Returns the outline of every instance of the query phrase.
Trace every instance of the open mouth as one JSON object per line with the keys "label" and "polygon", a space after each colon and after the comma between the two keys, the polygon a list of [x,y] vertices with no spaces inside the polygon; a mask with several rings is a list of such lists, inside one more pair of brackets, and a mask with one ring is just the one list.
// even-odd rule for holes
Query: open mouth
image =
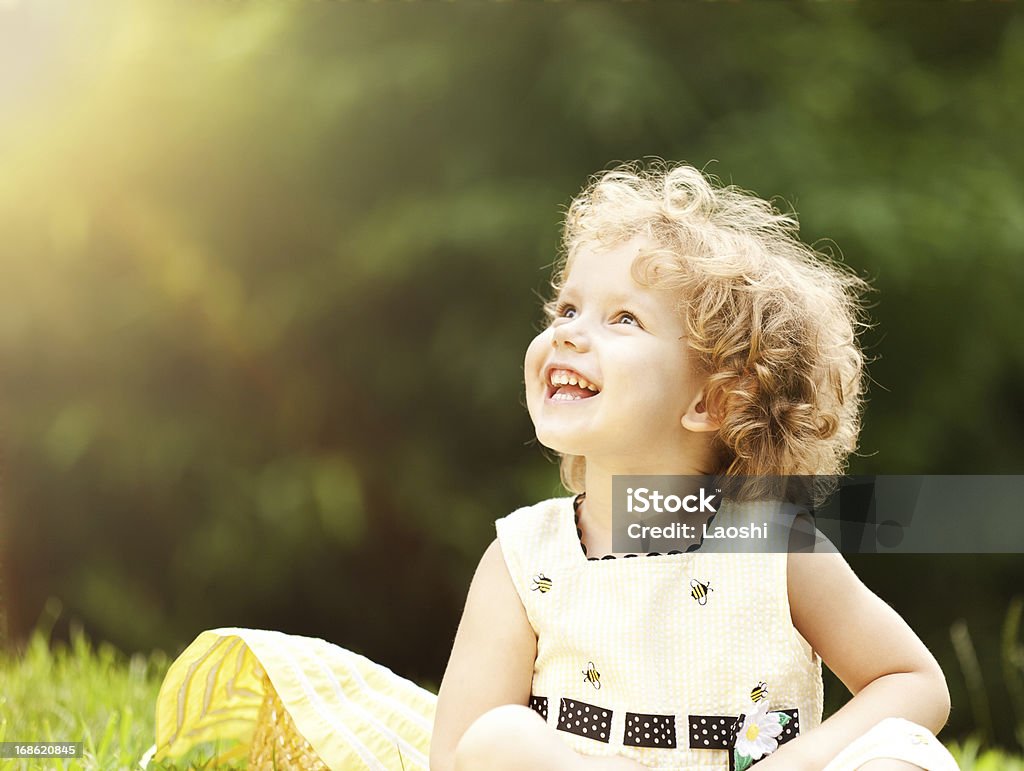
{"label": "open mouth", "polygon": [[545,398],[550,401],[565,402],[580,401],[596,397],[600,392],[600,388],[587,380],[573,370],[557,368],[551,370],[548,374],[548,386]]}

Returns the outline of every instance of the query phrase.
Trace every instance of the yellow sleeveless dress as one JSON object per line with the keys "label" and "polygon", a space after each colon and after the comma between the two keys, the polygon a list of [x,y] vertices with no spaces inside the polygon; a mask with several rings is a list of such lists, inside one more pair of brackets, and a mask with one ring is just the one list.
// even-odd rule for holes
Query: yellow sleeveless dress
{"label": "yellow sleeveless dress", "polygon": [[[678,771],[743,771],[783,743],[821,723],[823,696],[820,659],[791,623],[786,580],[786,554],[732,554],[710,550],[597,560],[586,557],[573,520],[576,497],[554,498],[518,510],[496,522],[497,536],[512,579],[539,641],[530,704],[566,744],[586,755],[623,755],[651,768]],[[156,707],[156,744],[144,760],[178,758],[199,742],[236,740],[236,744],[212,764],[246,757],[250,768],[427,770],[435,695],[372,661],[322,640],[263,630],[225,628],[205,631],[174,661],[160,689]],[[952,771],[957,764],[929,731],[908,721],[886,720],[845,750],[825,771],[853,771],[870,758],[893,757],[913,762],[931,771]]]}

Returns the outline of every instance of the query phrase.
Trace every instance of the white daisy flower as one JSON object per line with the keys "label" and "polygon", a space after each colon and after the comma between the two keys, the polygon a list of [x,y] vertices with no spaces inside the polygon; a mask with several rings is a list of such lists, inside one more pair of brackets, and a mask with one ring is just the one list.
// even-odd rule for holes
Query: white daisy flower
{"label": "white daisy flower", "polygon": [[763,700],[753,709],[744,713],[743,722],[736,739],[735,749],[738,754],[756,761],[778,749],[778,743],[776,739],[783,731],[783,723],[780,719],[781,712],[767,712],[767,700]]}

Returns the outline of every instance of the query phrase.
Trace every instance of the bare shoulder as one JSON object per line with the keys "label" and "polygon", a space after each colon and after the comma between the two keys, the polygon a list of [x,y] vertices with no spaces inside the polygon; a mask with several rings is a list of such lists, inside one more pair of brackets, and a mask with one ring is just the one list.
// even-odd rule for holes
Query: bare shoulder
{"label": "bare shoulder", "polygon": [[[813,520],[808,514],[800,514],[795,523],[787,569],[788,594],[794,623],[803,634],[805,627],[811,627],[816,618],[831,615],[831,609],[858,598],[863,592],[870,593],[835,546],[814,526]],[[803,548],[792,548],[798,539]],[[843,597],[843,603],[836,601]]]}
{"label": "bare shoulder", "polygon": [[809,643],[816,627],[823,623],[829,624],[834,614],[857,607],[857,601],[866,599],[866,595],[874,596],[858,577],[840,553],[833,548],[816,549],[812,551],[789,553],[787,569],[787,587],[793,623]]}
{"label": "bare shoulder", "polygon": [[515,589],[499,540],[495,538],[491,542],[483,554],[479,563],[470,588],[471,597],[475,588],[477,594],[486,594],[491,595],[491,599],[503,599],[523,612],[524,619],[526,614],[518,594]]}
{"label": "bare shoulder", "polygon": [[500,542],[494,538],[481,557],[470,586],[459,632],[465,627],[468,633],[481,632],[494,642],[506,640],[510,643],[535,642],[535,637],[521,600],[516,590],[503,555]]}

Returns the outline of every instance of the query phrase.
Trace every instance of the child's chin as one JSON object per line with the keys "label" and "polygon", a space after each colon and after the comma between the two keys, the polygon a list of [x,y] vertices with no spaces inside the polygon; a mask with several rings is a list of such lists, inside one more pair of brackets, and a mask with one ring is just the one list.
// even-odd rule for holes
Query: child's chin
{"label": "child's chin", "polygon": [[551,450],[564,455],[585,455],[585,450],[579,441],[573,441],[573,439],[557,432],[538,430],[536,434],[538,441],[545,447]]}

